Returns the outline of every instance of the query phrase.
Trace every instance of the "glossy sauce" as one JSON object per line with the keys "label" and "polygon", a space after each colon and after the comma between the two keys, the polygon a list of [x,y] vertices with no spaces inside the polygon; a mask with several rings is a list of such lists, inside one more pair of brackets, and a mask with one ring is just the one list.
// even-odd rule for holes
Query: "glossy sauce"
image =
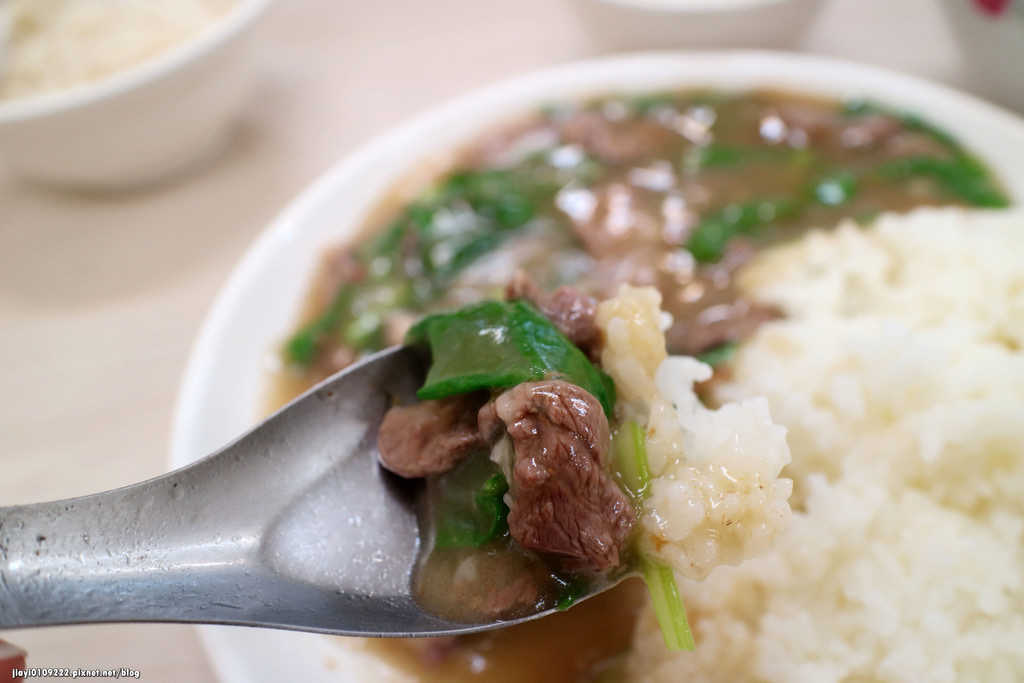
{"label": "glossy sauce", "polygon": [[532,683],[564,683],[570,681],[614,681],[620,678],[621,661],[628,649],[635,620],[646,599],[646,588],[639,579],[628,579],[609,591],[589,599],[567,611],[510,628],[455,639],[381,640],[372,642],[371,649],[399,668],[426,681],[508,683],[528,681]]}
{"label": "glossy sauce", "polygon": [[400,342],[408,325],[422,314],[496,296],[518,268],[524,270],[545,290],[569,283],[601,299],[614,294],[620,282],[657,286],[677,324],[667,333],[671,352],[694,354],[743,338],[771,314],[746,301],[732,284],[734,274],[760,246],[794,237],[811,226],[831,227],[844,217],[867,221],[880,212],[943,204],[1001,206],[1008,201],[986,170],[947,135],[916,118],[860,104],[852,105],[769,92],[730,95],[706,92],[597,100],[588,104],[554,107],[528,120],[495,131],[467,148],[433,189],[410,202],[386,201],[366,225],[367,235],[384,235],[329,254],[312,290],[306,325],[287,346],[288,374],[309,382],[329,375],[365,351]]}

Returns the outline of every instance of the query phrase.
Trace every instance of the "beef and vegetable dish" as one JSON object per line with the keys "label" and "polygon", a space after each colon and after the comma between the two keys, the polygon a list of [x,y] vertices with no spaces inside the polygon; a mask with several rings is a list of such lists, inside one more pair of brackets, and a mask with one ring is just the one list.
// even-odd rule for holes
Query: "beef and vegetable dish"
{"label": "beef and vegetable dish", "polygon": [[867,222],[880,213],[925,205],[954,204],[991,207],[1007,205],[1007,199],[985,169],[953,139],[914,116],[891,113],[867,103],[818,102],[772,93],[741,95],[702,93],[631,98],[612,98],[580,106],[553,106],[533,119],[492,134],[466,150],[457,166],[407,206],[395,207],[389,225],[368,226],[366,241],[331,255],[314,296],[320,310],[285,346],[289,366],[312,380],[345,366],[360,353],[400,342],[410,323],[422,314],[497,295],[520,267],[546,292],[568,283],[597,298],[609,298],[621,282],[657,286],[675,321],[667,336],[672,353],[703,353],[736,339],[772,312],[758,310],[730,288],[730,274],[748,258],[752,247],[792,237],[809,226],[829,226],[846,216]]}
{"label": "beef and vegetable dish", "polygon": [[[610,448],[615,398],[612,378],[595,367],[558,327],[527,302],[516,300],[507,302],[487,301],[426,318],[409,332],[408,343],[430,349],[430,369],[416,405],[393,407],[386,415],[378,437],[381,464],[407,479],[427,477],[426,547],[430,547],[416,578],[421,603],[436,612],[464,622],[521,616],[552,606],[568,607],[584,581],[593,581],[624,564],[622,554],[637,517],[632,502],[612,477]],[[578,295],[579,307],[591,310],[589,326],[596,331],[594,302]]]}
{"label": "beef and vegetable dish", "polygon": [[[662,362],[675,363],[671,381],[689,386],[712,378],[668,355],[695,356],[723,375],[736,345],[782,311],[749,298],[736,285],[737,275],[762,248],[850,218],[867,225],[879,214],[926,205],[1001,207],[1009,202],[989,172],[951,137],[918,117],[860,102],[837,103],[772,92],[735,94],[698,92],[609,98],[577,105],[552,105],[531,118],[490,133],[465,149],[451,169],[407,204],[382,208],[385,221],[367,226],[364,239],[328,253],[310,295],[307,320],[284,345],[281,396],[296,393],[374,350],[402,342],[420,347],[430,367],[417,404],[392,408],[381,428],[381,464],[401,477],[423,479],[422,556],[415,580],[425,606],[455,620],[510,618],[551,606],[568,607],[589,585],[638,571],[646,578],[657,607],[672,611],[672,571],[700,579],[716,564],[735,563],[750,549],[729,547],[729,530],[704,526],[682,541],[658,536],[647,496],[682,470],[711,490],[720,484],[715,470],[672,460],[654,414],[698,400],[663,388]],[[628,634],[601,638],[603,619],[630,620],[643,596],[630,581],[558,617],[566,620],[593,603],[586,615],[559,630],[570,663],[557,675],[583,679],[607,668],[628,641]],[[528,676],[528,654],[539,640],[518,634],[543,631],[543,626],[527,625],[465,640],[386,646],[411,649],[450,679],[469,674],[465,651],[511,663],[510,680]],[[789,493],[778,476],[782,456],[771,455],[772,468],[749,475],[770,488],[755,504],[774,515]],[[623,359],[648,343],[663,349],[638,362],[639,374]]]}

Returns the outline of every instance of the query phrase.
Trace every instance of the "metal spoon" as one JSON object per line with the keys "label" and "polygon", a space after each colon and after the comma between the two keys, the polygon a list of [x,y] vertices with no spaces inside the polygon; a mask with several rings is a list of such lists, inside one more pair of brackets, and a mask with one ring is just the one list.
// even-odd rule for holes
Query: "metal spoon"
{"label": "metal spoon", "polygon": [[104,493],[56,502],[0,508],[0,628],[103,622],[183,622],[233,624],[362,636],[418,636],[478,632],[542,616],[545,612],[514,621],[479,624],[456,623],[424,612],[412,598],[411,573],[418,553],[418,528],[412,498],[405,483],[382,471],[376,461],[376,433],[393,396],[411,400],[422,376],[420,362],[411,350],[396,347],[377,354],[316,386],[230,445],[185,468],[145,482]]}

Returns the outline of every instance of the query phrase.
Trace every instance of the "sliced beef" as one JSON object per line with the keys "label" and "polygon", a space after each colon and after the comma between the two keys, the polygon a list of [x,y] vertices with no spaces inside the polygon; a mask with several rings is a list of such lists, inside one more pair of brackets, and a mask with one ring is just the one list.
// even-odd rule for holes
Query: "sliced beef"
{"label": "sliced beef", "polygon": [[722,304],[704,309],[695,317],[680,317],[666,332],[666,344],[669,351],[674,354],[697,355],[726,343],[734,343],[749,338],[762,324],[778,318],[780,314],[776,309],[741,298],[729,304]]}
{"label": "sliced beef", "polygon": [[522,383],[500,395],[491,407],[485,407],[479,420],[482,425],[493,424],[494,416],[504,424],[513,443],[515,456],[510,492],[509,528],[513,538],[522,548],[569,557],[581,569],[602,572],[620,564],[620,551],[635,522],[635,513],[630,503],[602,465],[610,445],[609,426],[600,404],[593,396],[578,386],[560,380]]}
{"label": "sliced beef", "polygon": [[405,478],[418,478],[446,471],[474,450],[486,446],[477,427],[477,413],[487,397],[486,393],[460,395],[411,405],[393,407],[386,413],[378,434],[377,442],[380,462],[387,469]]}
{"label": "sliced beef", "polygon": [[664,294],[663,308],[673,316],[673,324],[666,332],[666,343],[670,354],[697,355],[725,343],[742,341],[751,335],[762,324],[779,317],[779,311],[749,300],[737,289],[736,278],[738,271],[750,261],[756,253],[753,245],[742,239],[734,239],[729,244],[723,257],[718,263],[702,266],[687,276],[692,284],[683,289],[683,294],[691,287],[699,287],[699,295],[692,300],[680,296],[679,281],[672,273],[659,273],[655,284]]}
{"label": "sliced beef", "polygon": [[857,148],[861,149],[882,147],[901,132],[902,127],[899,121],[892,117],[879,114],[872,114],[857,118],[855,121],[840,130],[839,135],[840,143],[847,148]]}
{"label": "sliced beef", "polygon": [[596,259],[621,257],[638,247],[649,245],[663,246],[664,236],[664,221],[661,216],[664,194],[648,190],[614,180],[599,184],[592,189],[579,191],[589,193],[590,211],[568,212],[575,233],[586,251]]}
{"label": "sliced beef", "polygon": [[490,444],[494,444],[505,432],[505,424],[497,414],[497,401],[490,401],[480,408],[477,418],[478,430],[481,439]]}
{"label": "sliced beef", "polygon": [[328,251],[324,256],[320,266],[320,271],[314,283],[314,287],[310,297],[315,304],[316,310],[325,310],[332,304],[338,292],[345,284],[362,281],[367,275],[366,268],[349,248],[335,248]]}
{"label": "sliced beef", "polygon": [[917,135],[911,132],[909,136],[906,127],[895,117],[881,113],[870,113],[837,120],[834,113],[806,103],[788,102],[778,105],[777,114],[785,126],[791,141],[798,136],[820,148],[830,148],[838,151],[850,149],[880,149],[888,147],[900,148],[909,138],[923,144],[920,151],[926,154],[943,153],[943,147],[927,136]]}
{"label": "sliced beef", "polygon": [[537,307],[572,343],[578,347],[592,360],[598,359],[603,342],[601,331],[596,322],[597,301],[570,286],[564,286],[550,293],[545,293],[522,271],[518,271],[506,287],[505,294],[506,298],[526,301]]}
{"label": "sliced beef", "polygon": [[[454,590],[455,594],[472,606],[474,611],[493,619],[504,618],[536,610],[540,592],[537,585],[544,579],[531,574],[517,576],[510,581],[489,584],[485,589],[463,595],[457,586]],[[495,570],[495,576],[502,576],[501,570]]]}
{"label": "sliced beef", "polygon": [[618,121],[612,120],[597,111],[584,111],[566,120],[561,129],[562,138],[565,143],[580,145],[590,154],[612,164],[625,164],[644,160],[658,151],[668,146],[677,135],[654,120],[649,118]]}
{"label": "sliced beef", "polygon": [[829,138],[833,138],[837,127],[834,114],[830,111],[825,111],[812,104],[793,101],[778,104],[776,113],[791,134],[796,130],[807,141],[817,144],[824,144]]}

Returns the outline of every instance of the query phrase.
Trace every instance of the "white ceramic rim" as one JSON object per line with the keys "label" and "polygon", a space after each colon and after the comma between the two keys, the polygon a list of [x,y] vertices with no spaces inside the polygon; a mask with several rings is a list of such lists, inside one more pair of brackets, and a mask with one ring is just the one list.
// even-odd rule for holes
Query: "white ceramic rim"
{"label": "white ceramic rim", "polygon": [[[493,86],[455,100],[402,125],[349,155],[313,183],[269,225],[247,252],[219,294],[195,342],[179,392],[172,433],[171,465],[179,468],[238,435],[258,418],[261,363],[294,322],[315,255],[307,253],[297,283],[275,280],[272,288],[263,287],[258,304],[252,302],[254,288],[281,271],[281,263],[295,254],[343,241],[374,207],[385,191],[458,140],[467,141],[479,132],[554,99],[578,99],[612,93],[711,87],[729,90],[766,88],[837,97],[859,94],[895,108],[919,112],[957,137],[967,148],[976,152],[999,176],[1015,202],[1024,202],[1024,121],[998,107],[946,87],[890,71],[829,58],[789,53],[734,52],[730,53],[651,53],[608,57],[554,67]],[[336,638],[311,634],[283,633],[227,627],[201,627],[201,633],[214,666],[224,681],[272,681],[277,676],[304,681],[385,680],[383,666]],[[347,213],[333,217],[329,230],[316,214],[342,196]],[[283,661],[291,668],[274,668]]]}
{"label": "white ceramic rim", "polygon": [[676,14],[719,15],[789,3],[806,2],[810,0],[593,0],[603,4],[660,14]]}
{"label": "white ceramic rim", "polygon": [[219,46],[231,40],[250,25],[269,5],[272,0],[240,0],[238,6],[234,7],[224,17],[202,31],[196,37],[153,57],[97,80],[76,85],[61,90],[0,102],[0,125],[8,123],[49,116],[92,104],[118,95],[161,77],[199,59]]}

